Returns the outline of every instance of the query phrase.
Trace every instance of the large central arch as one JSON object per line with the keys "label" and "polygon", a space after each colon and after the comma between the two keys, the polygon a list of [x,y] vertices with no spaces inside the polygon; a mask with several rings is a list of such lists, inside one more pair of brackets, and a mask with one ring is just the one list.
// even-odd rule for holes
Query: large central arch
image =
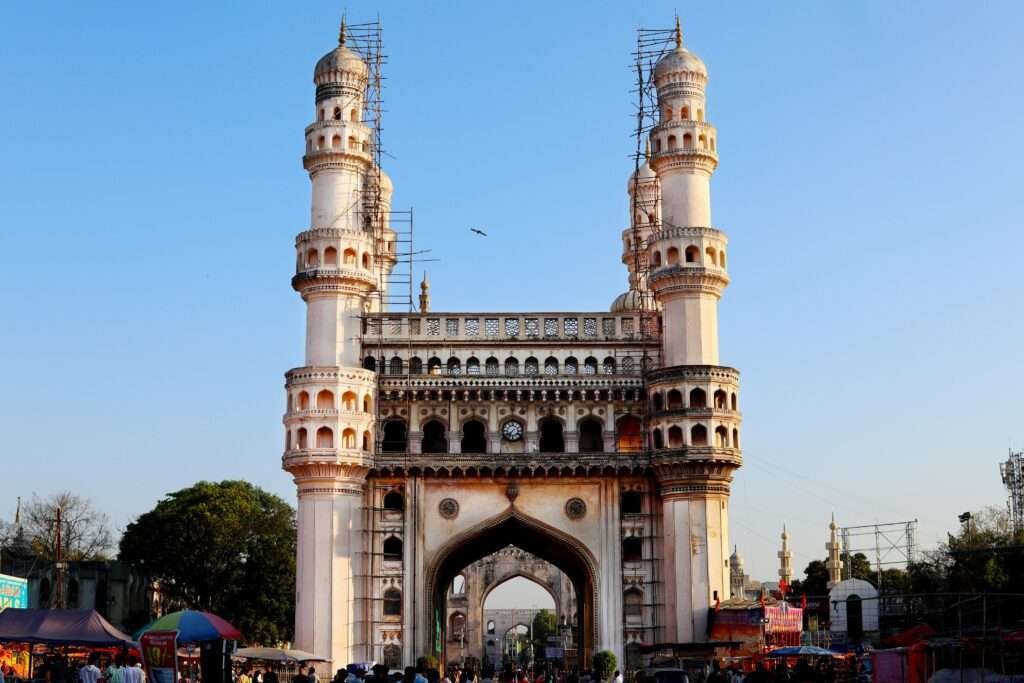
{"label": "large central arch", "polygon": [[438,550],[426,573],[427,609],[425,623],[430,624],[432,651],[444,661],[447,621],[445,612],[447,588],[456,575],[466,566],[509,545],[518,547],[556,566],[569,577],[577,597],[576,635],[578,663],[583,668],[592,655],[598,631],[598,573],[596,561],[586,547],[576,539],[538,520],[512,509],[487,520],[452,538]]}

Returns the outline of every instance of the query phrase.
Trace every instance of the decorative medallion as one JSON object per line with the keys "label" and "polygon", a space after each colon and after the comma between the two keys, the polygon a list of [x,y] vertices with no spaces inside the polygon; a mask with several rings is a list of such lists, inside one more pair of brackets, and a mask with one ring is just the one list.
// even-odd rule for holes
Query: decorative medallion
{"label": "decorative medallion", "polygon": [[513,482],[507,485],[505,493],[510,502],[514,503],[519,494],[519,488],[517,484]]}
{"label": "decorative medallion", "polygon": [[502,435],[507,441],[514,442],[519,441],[522,437],[523,433],[523,429],[520,423],[513,420],[508,420],[502,427]]}
{"label": "decorative medallion", "polygon": [[454,498],[446,498],[441,500],[438,507],[439,514],[444,518],[449,519],[453,519],[457,517],[459,512],[459,504]]}
{"label": "decorative medallion", "polygon": [[586,504],[581,498],[575,497],[567,500],[565,507],[565,514],[571,519],[575,520],[582,519],[586,514],[587,509]]}

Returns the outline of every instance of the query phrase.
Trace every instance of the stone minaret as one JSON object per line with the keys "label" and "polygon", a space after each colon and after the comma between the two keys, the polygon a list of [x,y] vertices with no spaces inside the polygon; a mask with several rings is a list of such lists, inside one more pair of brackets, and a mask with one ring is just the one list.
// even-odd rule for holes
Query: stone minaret
{"label": "stone minaret", "polygon": [[675,45],[655,66],[654,79],[660,112],[658,124],[649,132],[653,150],[650,165],[660,182],[660,223],[649,248],[650,286],[662,311],[661,368],[649,373],[648,391],[656,406],[651,420],[652,460],[662,497],[667,606],[665,637],[667,642],[705,641],[708,610],[717,598],[728,599],[730,590],[728,554],[728,501],[732,472],[741,465],[737,400],[739,374],[735,369],[719,366],[716,305],[729,280],[726,270],[726,235],[712,226],[709,183],[718,161],[716,129],[705,120],[707,71],[703,61],[683,47],[682,34],[677,21]]}
{"label": "stone minaret", "polygon": [[792,568],[792,560],[793,554],[789,546],[789,535],[784,526],[781,536],[781,550],[777,553],[780,563],[778,574],[780,578],[780,583],[784,582],[787,586],[791,585],[793,573]]}
{"label": "stone minaret", "polygon": [[830,530],[830,540],[826,545],[827,555],[826,568],[828,569],[829,579],[827,586],[830,590],[836,584],[842,580],[842,570],[843,564],[841,556],[841,545],[839,541],[837,531],[838,527],[833,516],[829,526]]}
{"label": "stone minaret", "polygon": [[730,590],[732,598],[736,598],[745,599],[746,576],[744,572],[744,562],[741,555],[738,552],[738,548],[734,546],[734,551],[729,560]]}
{"label": "stone minaret", "polygon": [[387,236],[386,226],[367,207],[371,195],[381,202],[390,202],[390,181],[376,172],[372,157],[371,130],[362,122],[368,70],[360,55],[345,46],[345,27],[342,23],[338,46],[317,62],[313,79],[316,86],[314,121],[306,127],[304,164],[313,185],[310,227],[296,236],[296,273],[291,282],[307,306],[305,364],[286,373],[287,406],[284,468],[292,474],[298,490],[298,528],[295,647],[332,658],[326,670],[369,659],[360,634],[366,622],[360,578],[367,549],[362,527],[365,477],[373,463],[375,372],[360,367],[360,317],[374,306],[371,300],[381,278],[379,268],[388,268],[387,258],[375,258]]}

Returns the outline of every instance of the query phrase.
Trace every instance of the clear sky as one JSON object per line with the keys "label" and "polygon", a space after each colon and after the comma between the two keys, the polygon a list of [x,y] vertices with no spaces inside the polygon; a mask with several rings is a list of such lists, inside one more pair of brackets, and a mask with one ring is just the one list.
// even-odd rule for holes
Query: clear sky
{"label": "clear sky", "polygon": [[[741,368],[745,462],[732,488],[732,532],[754,577],[772,578],[780,526],[789,525],[798,569],[823,554],[830,513],[844,524],[920,519],[923,546],[942,538],[962,511],[1005,501],[996,466],[1011,445],[1024,446],[1022,172],[1024,95],[1020,38],[1024,6],[1018,2],[556,3],[349,3],[350,19],[383,18],[388,55],[385,136],[397,207],[415,207],[417,244],[442,260],[430,265],[435,310],[605,310],[626,284],[618,237],[627,220],[626,178],[632,167],[630,54],[638,25],[668,28],[678,7],[688,45],[710,69],[708,116],[718,127],[721,164],[712,183],[715,223],[730,234],[730,284],[720,305],[722,363]],[[13,516],[16,496],[71,488],[91,496],[120,528],[166,493],[201,479],[246,478],[293,501],[293,485],[280,467],[284,370],[302,363],[304,307],[290,287],[294,235],[308,224],[309,185],[301,164],[303,129],[313,118],[312,64],[335,44],[341,3],[307,2],[14,2],[0,4],[0,285],[3,291],[0,515]],[[472,237],[469,226],[484,227],[487,239]]]}

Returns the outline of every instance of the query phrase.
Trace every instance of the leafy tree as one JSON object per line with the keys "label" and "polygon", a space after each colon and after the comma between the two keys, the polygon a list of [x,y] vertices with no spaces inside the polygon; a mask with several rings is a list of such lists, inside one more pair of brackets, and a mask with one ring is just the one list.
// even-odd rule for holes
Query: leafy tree
{"label": "leafy tree", "polygon": [[234,623],[250,643],[274,644],[291,639],[294,604],[296,537],[295,512],[282,499],[244,481],[203,482],[170,494],[158,502],[155,508],[128,525],[120,544],[120,559],[143,568],[150,577],[160,582],[162,591],[171,604],[214,612]]}
{"label": "leafy tree", "polygon": [[96,509],[90,500],[69,491],[63,491],[44,498],[34,495],[21,512],[24,534],[36,555],[47,560],[56,560],[58,553],[57,516],[61,519],[59,539],[61,557],[66,561],[107,559],[114,546],[109,520],[106,514]]}
{"label": "leafy tree", "polygon": [[829,578],[829,574],[824,561],[818,560],[813,560],[807,566],[804,571],[805,578],[802,580],[797,579],[793,581],[791,592],[797,594],[804,594],[810,596],[822,596],[828,594],[827,586]]}
{"label": "leafy tree", "polygon": [[617,661],[615,654],[607,650],[603,650],[595,653],[592,658],[592,667],[593,677],[598,681],[607,681],[616,669]]}
{"label": "leafy tree", "polygon": [[534,659],[545,659],[546,650],[549,636],[558,635],[558,630],[557,615],[553,612],[549,611],[545,609],[541,609],[534,617],[532,624]]}
{"label": "leafy tree", "polygon": [[877,575],[871,565],[870,561],[865,554],[859,552],[847,557],[843,561],[849,563],[849,576],[853,578],[865,580],[875,585],[877,579]]}

